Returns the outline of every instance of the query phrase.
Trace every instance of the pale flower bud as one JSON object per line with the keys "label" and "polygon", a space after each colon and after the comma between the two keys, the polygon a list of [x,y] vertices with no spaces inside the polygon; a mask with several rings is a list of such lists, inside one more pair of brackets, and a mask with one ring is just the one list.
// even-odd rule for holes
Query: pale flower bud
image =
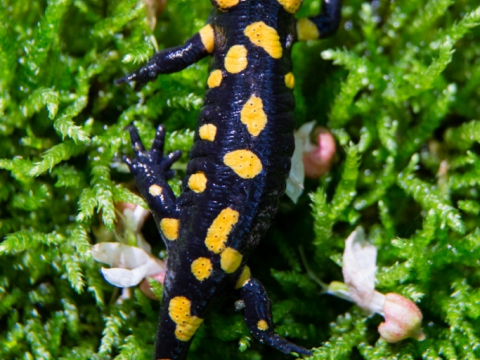
{"label": "pale flower bud", "polygon": [[303,161],[305,169],[305,176],[312,179],[318,179],[330,170],[336,150],[336,146],[334,138],[330,131],[324,127],[318,127],[313,130],[314,138],[314,144],[310,144],[310,149],[303,154]]}
{"label": "pale flower bud", "polygon": [[390,343],[394,343],[410,337],[420,341],[426,339],[421,329],[422,314],[419,308],[413,302],[398,294],[394,293],[387,293],[385,296],[385,302],[383,310],[383,314],[385,318],[385,322],[381,324],[378,328],[379,333],[384,340]]}

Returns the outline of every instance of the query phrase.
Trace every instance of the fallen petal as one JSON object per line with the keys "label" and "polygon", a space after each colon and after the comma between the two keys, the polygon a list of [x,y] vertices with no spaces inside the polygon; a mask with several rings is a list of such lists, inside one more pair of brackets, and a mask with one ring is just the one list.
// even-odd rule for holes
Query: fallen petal
{"label": "fallen petal", "polygon": [[293,202],[296,203],[303,192],[304,187],[305,171],[304,165],[302,159],[305,149],[309,142],[309,136],[315,124],[313,121],[303,125],[294,133],[295,145],[295,149],[291,161],[291,167],[288,179],[287,178],[286,195],[290,197]]}
{"label": "fallen petal", "polygon": [[143,226],[144,223],[149,216],[150,215],[150,211],[140,206],[135,204],[127,203],[122,202],[117,205],[118,210],[122,213],[125,219],[125,225],[135,232],[139,232]]}
{"label": "fallen petal", "polygon": [[132,269],[120,268],[113,268],[109,269],[105,268],[102,268],[102,273],[107,281],[111,284],[118,287],[129,287],[138,285],[145,277],[154,275],[165,271],[164,264],[157,260],[152,257],[145,263],[141,266]]}
{"label": "fallen petal", "polygon": [[102,273],[108,282],[115,286],[122,287],[129,287],[137,285],[141,282],[143,278],[160,273],[165,272],[165,267],[162,261],[150,255],[144,250],[139,248],[118,243],[102,243],[92,246],[92,254],[95,260],[104,263],[108,264],[113,267],[110,269],[102,268]]}
{"label": "fallen petal", "polygon": [[102,268],[101,271],[106,281],[115,286],[123,288],[135,286],[139,284],[146,275],[146,271],[142,266],[133,270],[118,268],[106,269],[108,268]]}
{"label": "fallen petal", "polygon": [[92,247],[92,255],[95,260],[109,265],[113,267],[116,267],[132,269],[140,266],[146,263],[150,256],[146,251],[137,247],[129,246],[124,244],[111,242],[99,243]]}
{"label": "fallen petal", "polygon": [[[325,127],[315,127],[315,120],[304,124],[294,133],[295,143],[295,149],[291,163],[291,168],[287,182],[286,193],[295,204],[302,193],[304,188],[303,184],[306,176],[313,179],[317,179],[324,174],[329,171],[336,151],[335,141],[333,135]],[[315,134],[316,142],[314,145],[311,141],[312,132]]]}
{"label": "fallen petal", "polygon": [[124,202],[120,202],[115,205],[120,214],[116,214],[119,221],[117,221],[116,230],[117,234],[124,234],[118,236],[122,243],[128,243],[129,240],[133,235],[136,239],[136,246],[144,250],[149,254],[151,251],[151,247],[149,243],[144,240],[141,230],[147,218],[150,216],[151,212],[138,205]]}
{"label": "fallen petal", "polygon": [[364,231],[362,227],[357,227],[346,240],[345,244],[345,248],[343,256],[343,266],[342,270],[345,284],[347,285],[350,297],[358,306],[371,313],[376,311],[371,309],[371,305],[374,300],[378,302],[375,298],[375,284],[376,262],[377,250],[375,246],[366,241]]}

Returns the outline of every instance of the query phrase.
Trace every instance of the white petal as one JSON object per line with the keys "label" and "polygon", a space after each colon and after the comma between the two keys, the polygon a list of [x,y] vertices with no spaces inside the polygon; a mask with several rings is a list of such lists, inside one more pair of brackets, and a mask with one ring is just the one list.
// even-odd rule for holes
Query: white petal
{"label": "white petal", "polygon": [[299,137],[295,135],[295,150],[293,155],[291,159],[291,167],[290,171],[289,176],[286,182],[286,193],[291,199],[295,203],[297,202],[304,189],[303,185],[304,183],[305,173],[303,161],[302,159],[303,155],[303,140]]}
{"label": "white petal", "polygon": [[130,246],[119,243],[100,243],[92,246],[92,255],[95,260],[109,265],[113,267],[128,268],[132,269],[140,266],[144,264],[148,261],[149,255],[146,251],[137,247]]}
{"label": "white petal", "polygon": [[[111,269],[102,268],[102,273],[107,281],[113,285],[119,287],[129,287],[138,285],[145,277],[154,275],[165,271],[165,267],[162,261],[152,256],[148,255],[144,257],[143,263],[131,269],[119,267],[115,267]],[[134,252],[136,253],[141,252],[146,253],[142,250],[137,248],[119,244],[124,251],[130,254]],[[137,250],[131,251],[136,248]]]}
{"label": "white petal", "polygon": [[138,285],[146,275],[146,270],[144,266],[137,268],[133,270],[124,269],[120,268],[114,268],[110,269],[104,268],[101,269],[106,281],[115,286],[120,287],[129,287]]}
{"label": "white petal", "polygon": [[139,232],[148,216],[150,213],[150,211],[145,209],[140,206],[136,206],[133,210],[129,208],[126,208],[122,211],[125,218],[126,225],[135,232]]}
{"label": "white petal", "polygon": [[350,296],[357,305],[366,310],[372,312],[371,306],[374,299],[375,291],[375,284],[376,262],[377,250],[375,246],[366,241],[364,231],[362,227],[358,227],[355,231],[350,234],[345,243],[345,248],[343,256],[343,266],[342,270],[345,283],[348,288]]}
{"label": "white petal", "polygon": [[[286,182],[286,185],[285,194],[296,204],[299,198],[303,192],[303,181],[301,182],[296,181],[289,177]],[[303,168],[302,171],[304,171]]]}
{"label": "white petal", "polygon": [[132,269],[138,267],[147,262],[149,256],[145,250],[139,248],[118,243],[100,243],[93,246],[92,253],[93,258],[98,261],[111,266]]}
{"label": "white petal", "polygon": [[300,140],[302,141],[302,150],[305,154],[305,152],[309,152],[313,147],[315,147],[311,142],[311,134],[316,124],[315,120],[304,124],[295,132],[294,136]]}
{"label": "white petal", "polygon": [[306,147],[310,145],[310,134],[316,122],[312,121],[301,126],[294,134],[295,144],[295,149],[291,161],[291,169],[287,180],[286,195],[290,197],[293,202],[296,203],[303,192],[304,187],[305,171],[303,161],[303,153],[307,151]]}
{"label": "white petal", "polygon": [[378,291],[374,291],[369,307],[369,311],[372,313],[377,313],[381,315],[384,315],[384,308],[386,300],[386,296]]}
{"label": "white petal", "polygon": [[154,275],[165,271],[165,268],[162,262],[150,256],[146,263],[138,267],[133,269],[115,268],[110,269],[104,268],[101,269],[102,273],[107,281],[113,285],[119,287],[129,287],[138,285],[145,277]]}

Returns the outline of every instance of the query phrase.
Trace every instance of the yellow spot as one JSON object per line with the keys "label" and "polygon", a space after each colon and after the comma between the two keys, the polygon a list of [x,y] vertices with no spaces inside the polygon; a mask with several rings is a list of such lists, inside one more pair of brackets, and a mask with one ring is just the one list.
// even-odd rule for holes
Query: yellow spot
{"label": "yellow spot", "polygon": [[200,172],[197,173],[192,175],[191,175],[188,182],[188,185],[190,189],[197,193],[200,193],[204,191],[206,187],[207,181],[207,179],[204,173]]}
{"label": "yellow spot", "polygon": [[226,10],[238,4],[239,2],[239,0],[214,0],[217,4],[218,8],[221,10]]}
{"label": "yellow spot", "polygon": [[158,185],[155,184],[149,187],[149,193],[153,196],[158,196],[162,194],[163,188]]}
{"label": "yellow spot", "polygon": [[160,223],[160,227],[164,235],[168,240],[172,241],[177,240],[178,236],[179,225],[179,221],[178,219],[168,218],[163,218]]}
{"label": "yellow spot", "polygon": [[220,255],[221,268],[227,273],[230,274],[234,272],[238,269],[241,264],[241,263],[243,256],[241,253],[234,249],[230,247],[227,247]]}
{"label": "yellow spot", "polygon": [[175,335],[177,339],[184,342],[189,341],[203,321],[203,319],[191,315],[191,302],[187,298],[182,296],[178,296],[171,299],[169,306],[169,315],[172,320],[176,324]]}
{"label": "yellow spot", "polygon": [[227,153],[224,157],[224,163],[234,171],[238,175],[242,178],[247,179],[253,178],[257,175],[262,171],[262,164],[260,160],[254,153],[249,150],[238,150]]}
{"label": "yellow spot", "polygon": [[254,44],[262,48],[273,58],[278,59],[282,57],[283,50],[281,45],[279,36],[277,32],[274,28],[270,27],[263,22],[256,22],[251,24],[245,28],[244,33],[250,40]]}
{"label": "yellow spot", "polygon": [[229,50],[225,58],[225,69],[229,72],[234,74],[238,73],[242,71],[246,68],[248,64],[247,55],[247,49],[242,45],[233,45]]}
{"label": "yellow spot", "polygon": [[199,135],[202,140],[213,141],[215,140],[216,133],[217,129],[215,125],[211,124],[205,124],[199,128]]}
{"label": "yellow spot", "polygon": [[202,28],[199,32],[201,39],[202,42],[206,50],[210,53],[212,53],[214,49],[214,40],[215,38],[214,31],[211,25],[209,24],[208,24]]}
{"label": "yellow spot", "polygon": [[217,254],[221,253],[225,249],[225,245],[227,241],[227,238],[233,227],[238,221],[239,216],[238,212],[230,208],[227,208],[222,210],[218,216],[217,216],[208,230],[205,242],[207,248]]}
{"label": "yellow spot", "polygon": [[254,95],[252,95],[249,100],[247,100],[241,111],[241,122],[245,124],[249,133],[253,136],[258,136],[260,132],[264,129],[267,122],[267,117],[263,109],[263,104],[262,99]]}
{"label": "yellow spot", "polygon": [[297,21],[297,34],[298,40],[303,41],[310,40],[314,40],[319,38],[319,32],[317,27],[314,22],[307,18],[302,18]]}
{"label": "yellow spot", "polygon": [[248,266],[245,266],[242,271],[241,275],[239,277],[235,286],[235,289],[238,289],[244,286],[249,281],[251,276],[251,272]]}
{"label": "yellow spot", "polygon": [[297,12],[301,6],[303,1],[304,0],[277,0],[285,9],[288,12],[293,14]]}
{"label": "yellow spot", "polygon": [[266,321],[262,319],[263,320],[259,320],[257,324],[257,328],[262,331],[264,331],[268,330],[269,327],[267,322]]}
{"label": "yellow spot", "polygon": [[201,257],[193,261],[191,266],[191,270],[194,276],[200,281],[207,279],[210,275],[213,269],[212,263],[211,263],[210,259],[202,257]]}
{"label": "yellow spot", "polygon": [[212,88],[220,86],[221,83],[223,78],[223,75],[221,70],[215,70],[210,73],[210,74],[207,81],[207,84],[209,88]]}
{"label": "yellow spot", "polygon": [[295,84],[295,80],[294,76],[292,72],[290,72],[285,75],[285,84],[288,88],[293,89]]}

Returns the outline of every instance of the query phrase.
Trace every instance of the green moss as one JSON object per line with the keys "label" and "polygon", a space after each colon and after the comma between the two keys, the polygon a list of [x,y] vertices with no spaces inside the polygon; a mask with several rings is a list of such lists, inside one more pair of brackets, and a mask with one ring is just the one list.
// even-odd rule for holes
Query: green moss
{"label": "green moss", "polygon": [[[316,119],[333,130],[339,144],[337,160],[327,177],[306,183],[307,191],[296,206],[283,198],[277,220],[249,263],[254,274],[264,282],[270,295],[278,332],[305,346],[316,347],[314,359],[480,358],[480,230],[478,216],[480,212],[480,124],[480,40],[480,9],[474,0],[442,0],[363,3],[357,0],[344,1],[342,26],[337,35],[325,41],[296,44],[293,55],[296,79],[297,125]],[[204,24],[209,12],[210,1],[169,1],[153,33],[146,22],[144,6],[136,0],[43,0],[24,2],[0,0],[0,273],[0,359],[147,359],[151,358],[158,305],[136,289],[130,299],[116,303],[117,291],[104,281],[89,251],[104,229],[115,228],[115,201],[128,201],[144,206],[144,202],[131,191],[122,156],[131,152],[125,126],[134,122],[145,142],[152,140],[158,123],[165,123],[168,133],[166,148],[188,152],[203,94],[208,61],[202,61],[180,73],[161,77],[136,94],[130,86],[115,87],[112,82],[142,64],[154,51],[181,43]],[[343,280],[339,265],[345,237],[358,225],[363,225],[379,249],[378,291],[400,293],[416,302],[423,312],[426,340],[387,344],[378,337],[379,317],[366,318],[355,305],[321,294],[300,264],[298,246],[305,248],[310,266],[324,282]],[[192,345],[190,359],[282,359],[283,355],[252,340],[239,314],[233,313],[233,298],[228,298],[200,329]],[[300,16],[318,14],[320,0],[305,0]],[[185,154],[173,183],[176,192],[188,158]],[[153,226],[146,226],[146,238],[159,239]],[[154,253],[162,252],[162,244],[154,243]]]}

